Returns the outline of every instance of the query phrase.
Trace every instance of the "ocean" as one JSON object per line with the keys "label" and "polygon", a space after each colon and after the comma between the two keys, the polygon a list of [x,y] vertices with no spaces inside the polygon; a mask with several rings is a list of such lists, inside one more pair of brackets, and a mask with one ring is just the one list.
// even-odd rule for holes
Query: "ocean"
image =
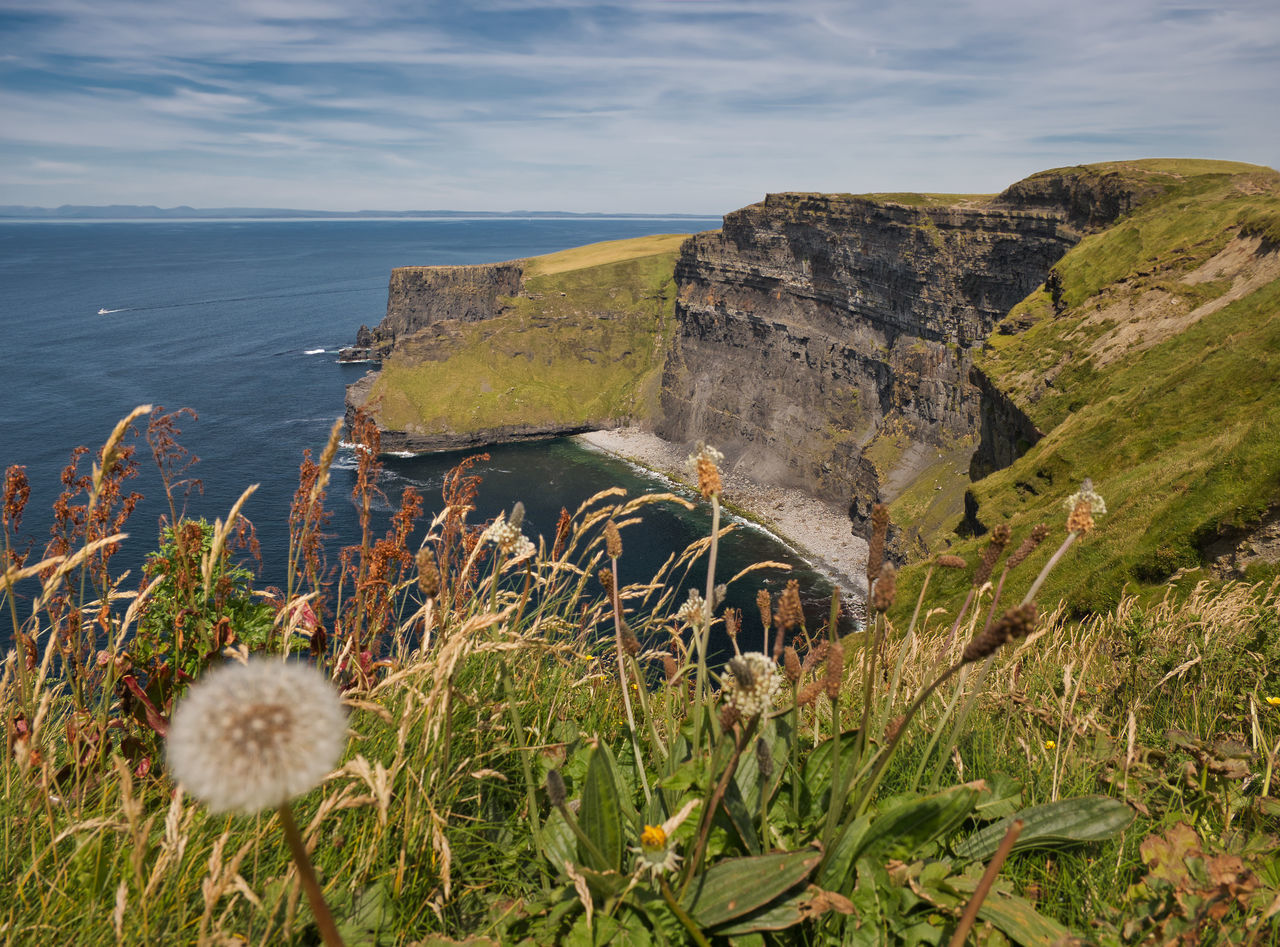
{"label": "ocean", "polygon": [[[33,493],[21,529],[38,551],[47,539],[61,471],[75,445],[99,448],[116,422],[141,403],[193,409],[199,419],[184,418],[180,441],[200,460],[190,473],[203,482],[186,507],[192,516],[223,517],[247,485],[260,484],[243,511],[254,524],[264,556],[258,586],[282,584],[290,503],[304,449],[320,452],[333,421],[343,414],[344,387],[368,368],[336,362],[338,348],[353,341],[360,324],[375,325],[385,313],[388,276],[394,266],[495,262],[610,239],[715,228],[717,219],[451,219],[0,222],[0,469],[24,464]],[[474,469],[485,477],[471,521],[480,523],[521,500],[528,510],[526,533],[552,535],[561,507],[571,510],[600,489],[621,485],[631,495],[670,486],[614,458],[558,440],[488,448],[492,459]],[[707,512],[652,508],[641,525],[626,530],[623,580],[646,580],[670,554],[710,530]],[[792,563],[817,621],[831,584],[763,531],[743,527],[723,544],[721,581],[753,562],[769,559]],[[139,438],[140,476],[128,485],[145,496],[127,527],[130,536],[113,564],[134,570],[126,585],[136,584],[146,553],[156,547],[159,519],[168,512],[150,453]],[[439,509],[443,475],[466,454],[387,458],[381,489],[394,501],[408,484],[424,493],[427,516]],[[329,493],[329,562],[337,563],[337,548],[360,541],[351,497],[355,460],[345,448],[337,459]],[[776,571],[738,583],[729,597],[756,629],[754,598],[760,584],[777,591],[787,577]],[[0,642],[11,637],[7,619],[0,622]]]}

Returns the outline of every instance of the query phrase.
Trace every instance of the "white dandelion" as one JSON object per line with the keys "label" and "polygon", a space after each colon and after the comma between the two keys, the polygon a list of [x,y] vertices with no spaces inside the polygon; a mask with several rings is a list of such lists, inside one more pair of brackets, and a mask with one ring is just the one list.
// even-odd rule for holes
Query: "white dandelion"
{"label": "white dandelion", "polygon": [[346,715],[334,684],[311,666],[257,657],[246,664],[230,663],[209,671],[193,685],[175,710],[167,739],[168,766],[173,776],[213,812],[237,812],[248,814],[282,805],[319,784],[336,765],[346,745]]}

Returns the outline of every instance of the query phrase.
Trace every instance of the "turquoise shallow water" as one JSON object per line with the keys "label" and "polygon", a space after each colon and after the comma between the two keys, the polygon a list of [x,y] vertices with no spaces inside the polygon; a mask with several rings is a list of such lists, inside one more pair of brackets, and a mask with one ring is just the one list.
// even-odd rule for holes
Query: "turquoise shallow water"
{"label": "turquoise shallow water", "polygon": [[[264,560],[261,584],[277,584],[287,545],[287,514],[303,449],[322,447],[332,421],[342,414],[344,386],[359,377],[366,367],[336,364],[336,349],[352,340],[360,323],[375,324],[385,312],[388,273],[393,266],[487,262],[533,255],[605,239],[712,228],[717,220],[449,220],[328,221],[0,222],[0,380],[0,467],[25,464],[33,491],[22,531],[38,546],[48,537],[49,508],[59,489],[58,474],[76,444],[99,446],[117,420],[141,402],[194,409],[199,420],[184,422],[182,442],[201,460],[193,472],[204,488],[189,499],[190,513],[222,517],[247,485],[261,484],[244,510],[257,527]],[[490,461],[475,469],[485,477],[475,518],[485,520],[520,499],[529,511],[527,532],[553,532],[561,506],[571,509],[605,486],[623,486],[632,494],[664,487],[616,459],[558,440],[492,448]],[[709,529],[706,513],[656,509],[626,534],[625,581],[647,578],[669,555]],[[129,525],[130,537],[116,563],[135,570],[155,543],[158,520],[166,510],[148,454],[134,486],[146,496]],[[442,475],[464,455],[387,459],[382,490],[395,499],[406,484],[423,490],[428,513],[438,508]],[[355,460],[344,450],[331,484],[331,562],[339,546],[357,541],[355,511],[348,499]],[[730,576],[754,560],[777,559],[804,564],[758,530],[741,529],[726,541],[721,576]],[[807,570],[802,583],[817,615],[831,586]],[[735,590],[730,602],[754,614],[755,581]]]}

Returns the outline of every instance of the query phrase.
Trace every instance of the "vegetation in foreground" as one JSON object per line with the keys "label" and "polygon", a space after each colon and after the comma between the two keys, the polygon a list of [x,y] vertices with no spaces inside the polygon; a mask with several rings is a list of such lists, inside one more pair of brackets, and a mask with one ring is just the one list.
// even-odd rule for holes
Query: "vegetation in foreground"
{"label": "vegetation in foreground", "polygon": [[[865,632],[838,640],[829,628],[806,628],[793,585],[775,602],[762,595],[758,618],[716,607],[719,487],[714,451],[694,458],[714,528],[645,585],[620,586],[615,569],[648,506],[686,500],[605,490],[562,518],[555,536],[534,544],[522,535],[520,510],[484,525],[466,522],[480,484],[463,465],[450,476],[420,541],[424,499],[407,489],[385,535],[375,536],[369,514],[378,483],[376,427],[358,418],[355,500],[364,534],[327,570],[320,540],[338,427],[317,462],[306,456],[294,502],[287,588],[258,592],[234,559],[253,539],[237,507],[211,526],[185,520],[175,500],[187,471],[174,416],[152,412],[145,438],[171,492],[171,516],[139,590],[125,589],[110,567],[133,502],[123,489],[136,462],[130,426],[143,409],[115,429],[88,475],[69,467],[46,549],[30,551],[19,539],[27,493],[21,467],[5,473],[2,605],[12,637],[0,684],[7,739],[3,765],[2,932],[9,943],[316,943],[321,935],[295,867],[309,861],[345,943],[987,943],[1280,943],[1280,804],[1275,793],[1280,745],[1280,584],[1230,584],[1143,606],[1132,599],[1081,623],[1038,613],[1032,603],[1043,576],[1106,534],[1105,502],[1086,484],[1050,525],[1019,535],[997,528],[972,562],[940,557],[927,573],[965,577],[959,597],[911,596],[910,618],[895,626],[896,574],[878,562],[888,511],[880,508],[873,537],[871,616]],[[207,786],[175,786],[164,766],[166,733],[193,682],[211,665],[292,655],[316,668],[344,693],[350,734],[340,765],[290,805],[251,816],[212,814]],[[693,563],[707,571],[706,594],[675,603],[667,577]],[[716,626],[732,636],[740,653],[719,671],[706,665],[707,637]],[[263,752],[208,715],[210,752]],[[1019,603],[1008,600],[1010,580],[1047,557]],[[282,835],[296,815],[301,854],[292,861]],[[187,716],[183,741],[201,739]]]}

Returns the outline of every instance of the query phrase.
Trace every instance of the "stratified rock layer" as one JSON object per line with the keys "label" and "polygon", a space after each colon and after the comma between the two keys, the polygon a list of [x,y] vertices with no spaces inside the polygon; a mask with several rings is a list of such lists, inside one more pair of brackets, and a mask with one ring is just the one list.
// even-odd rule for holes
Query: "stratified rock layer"
{"label": "stratified rock layer", "polygon": [[[1050,268],[1080,237],[1062,212],[901,203],[838,195],[780,194],[725,216],[723,231],[697,235],[685,244],[676,268],[678,337],[664,374],[658,434],[675,441],[709,440],[728,452],[737,468],[767,482],[803,487],[823,497],[849,502],[856,522],[891,482],[906,484],[944,448],[979,431],[980,393],[970,380],[971,352],[1010,308],[1043,282]],[[873,440],[891,438],[892,449],[874,450]]]}

